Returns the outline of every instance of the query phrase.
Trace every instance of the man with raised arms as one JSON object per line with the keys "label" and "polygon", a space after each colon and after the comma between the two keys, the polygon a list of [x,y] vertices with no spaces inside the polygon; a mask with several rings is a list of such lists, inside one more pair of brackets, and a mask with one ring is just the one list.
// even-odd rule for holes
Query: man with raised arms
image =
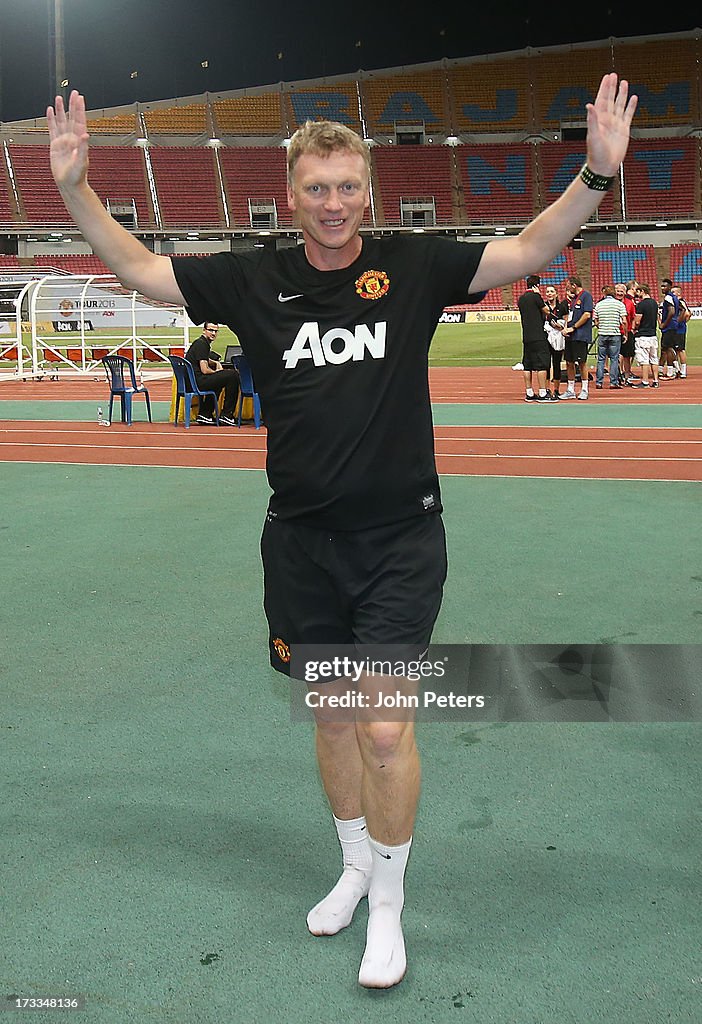
{"label": "man with raised arms", "polygon": [[[446,557],[428,385],[428,349],[443,307],[478,300],[490,289],[536,274],[572,239],[597,208],[625,156],[636,99],[616,74],[607,74],[587,112],[587,163],[564,193],[516,236],[475,244],[428,236],[372,238],[359,233],[369,200],[370,156],[366,143],[348,127],[330,122],[309,122],[297,129],[288,148],[288,205],[298,217],[304,243],[294,248],[171,258],[154,254],[112,218],[88,183],[88,139],[84,98],[73,91],[67,111],[60,96],[48,111],[52,172],[69,212],[91,247],[124,285],[154,299],[187,306],[194,324],[214,317],[234,330],[252,367],[268,430],[267,471],[272,492],[263,532],[264,605],[268,621],[271,664],[287,673],[294,644],[393,646],[416,658],[426,649],[441,602]],[[369,917],[358,982],[366,987],[389,988],[402,980],[407,966],[401,921],[405,877],[420,787],[420,768],[411,715],[384,722],[372,716],[343,721],[319,715],[315,734],[318,763],[342,850],[343,868],[337,884],[308,914],[308,929],[315,935],[333,934],[348,924],[360,899],[368,897]]]}

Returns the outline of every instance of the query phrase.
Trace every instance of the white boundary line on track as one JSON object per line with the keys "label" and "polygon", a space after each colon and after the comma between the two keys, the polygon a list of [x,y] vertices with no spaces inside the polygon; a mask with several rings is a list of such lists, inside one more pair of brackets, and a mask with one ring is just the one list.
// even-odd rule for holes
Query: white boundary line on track
{"label": "white boundary line on track", "polygon": [[0,447],[13,447],[17,446],[44,449],[65,448],[99,450],[108,450],[156,452],[162,451],[179,452],[205,452],[217,454],[224,454],[238,452],[259,454],[267,452],[265,448],[244,448],[232,447],[224,449],[214,449],[210,447],[189,446],[183,447],[174,445],[164,446],[151,445],[147,447],[139,445],[117,444],[103,444],[99,445],[71,442],[27,442],[0,440]]}
{"label": "white boundary line on track", "polygon": [[[220,428],[211,432],[200,427],[192,434],[176,434],[173,429],[159,430],[142,430],[137,424],[125,429],[125,436],[150,438],[166,436],[171,437],[184,437],[215,438],[222,440],[234,437],[255,440],[267,437],[266,432],[246,433],[240,432],[238,428]],[[14,426],[3,426],[0,420],[0,434],[59,434],[63,432],[72,436],[98,436],[105,439],[120,432],[115,430],[112,435],[106,433],[107,428],[99,427],[92,425],[83,430],[79,429],[74,430],[63,426],[44,427]]]}
{"label": "white boundary line on track", "polygon": [[556,437],[542,438],[522,436],[512,437],[495,436],[469,437],[435,436],[435,442],[476,443],[496,443],[541,444],[588,444],[653,445],[672,445],[679,444],[702,445],[702,439],[678,439],[674,438],[662,439],[627,438],[574,438]]}
{"label": "white boundary line on track", "polygon": [[565,460],[604,462],[689,462],[695,463],[702,462],[702,458],[692,457],[637,456],[632,458],[626,458],[621,456],[553,455],[538,454],[530,455],[491,453],[480,454],[470,453],[448,453],[436,452],[437,458],[503,459],[556,461]]}
{"label": "white boundary line on track", "polygon": [[[571,481],[581,484],[605,482],[609,483],[682,484],[695,484],[699,485],[702,481],[670,478],[604,477],[592,478],[577,476],[560,476],[489,474],[473,474],[440,472],[439,476],[454,477],[469,480],[488,480],[497,479],[511,481],[534,480],[549,482]],[[265,473],[265,469],[256,467],[184,466],[166,464],[100,463],[67,462],[58,460],[50,462],[28,460],[24,459],[1,463],[5,465],[18,465],[76,467],[95,469],[125,468],[139,470],[195,470],[199,472],[224,471]]]}
{"label": "white boundary line on track", "polygon": [[[614,439],[617,443],[650,444],[680,443],[702,444],[702,426],[629,427],[620,425],[612,426],[568,426],[552,424],[512,425],[501,427],[494,425],[453,425],[441,424],[434,434],[435,441],[478,442],[514,441],[520,443],[535,442],[577,444],[598,443],[611,443]],[[440,432],[448,428],[458,430],[485,430],[528,431],[532,429],[543,430],[605,431],[634,433],[639,431],[672,432],[692,432],[701,434],[700,439],[689,439],[670,437],[660,439],[635,437],[624,438],[552,437],[538,437],[526,433],[515,436],[505,436],[501,434],[476,436],[445,434]],[[15,426],[16,421],[0,421],[0,434],[57,434],[63,431],[71,435],[109,437],[105,432],[108,428],[85,425],[85,429],[70,429],[63,425],[57,425],[62,421],[51,421],[51,426],[28,426],[23,424],[36,421],[22,421],[23,426]],[[233,437],[255,441],[267,436],[266,432],[243,433],[237,428],[199,428],[192,434],[183,433],[183,437],[216,438],[223,441]],[[175,437],[175,429],[171,426],[161,430],[146,429],[144,424],[134,424],[126,430],[125,436],[153,438],[164,436]],[[78,421],[64,421],[73,424]]]}
{"label": "white boundary line on track", "polygon": [[[638,437],[588,438],[516,436],[489,435],[477,436],[457,436],[435,435],[435,445],[478,444],[589,445],[672,446],[681,445],[702,446],[702,438],[646,438]],[[263,439],[261,435],[200,435],[198,441],[218,441],[217,445],[187,444],[184,448],[194,450],[257,450],[267,451],[266,443],[260,446]],[[54,436],[62,434],[68,438],[101,438],[99,443],[93,442],[92,447],[120,447],[109,442],[104,430],[90,432],[51,430],[5,429],[0,426],[0,437],[5,439],[3,443],[33,444],[22,439],[25,434],[38,435],[47,434]],[[136,432],[120,435],[127,442],[128,438],[148,441],[165,437],[172,438],[174,442],[180,440],[167,432],[151,433],[147,435]],[[251,442],[252,448],[231,445],[227,442],[233,440]],[[134,444],[125,443],[124,447],[134,448],[139,447],[148,448],[157,446],[146,443]],[[81,441],[53,442],[57,444],[74,444],[80,447]],[[38,441],[37,444],[52,444],[48,441]],[[17,437],[16,442],[11,439]]]}
{"label": "white boundary line on track", "polygon": [[59,460],[50,461],[22,459],[18,460],[0,461],[1,465],[33,465],[73,467],[77,466],[96,469],[101,468],[155,469],[211,471],[228,472],[236,471],[265,473],[265,469],[261,467],[237,467],[215,466],[186,466],[171,464],[99,463],[81,462],[70,462]]}
{"label": "white boundary line on track", "polygon": [[[452,453],[436,452],[437,459],[444,458],[484,460],[491,459],[530,461],[558,461],[619,462],[674,463],[695,463],[702,462],[702,458],[673,456],[639,457],[632,459],[624,459],[620,456],[554,455],[523,455],[492,453],[481,454],[467,453]],[[266,449],[238,448],[234,447],[221,451],[206,447],[151,446],[147,448],[140,446],[116,445],[101,445],[100,450],[163,452],[206,452],[217,455],[238,452],[258,454],[264,453]],[[44,449],[84,449],[97,450],[96,445],[80,443],[69,443],[30,442],[21,444],[23,448]],[[9,447],[18,447],[20,443],[16,441],[0,441],[0,448]],[[210,467],[214,468],[238,468],[236,467]]]}
{"label": "white boundary line on track", "polygon": [[699,426],[691,425],[684,426],[670,425],[659,426],[651,425],[640,425],[632,426],[624,424],[555,424],[538,422],[531,424],[484,424],[480,423],[466,424],[434,424],[435,432],[448,429],[455,430],[539,430],[550,431],[558,429],[562,430],[593,431],[650,431],[654,432],[673,431],[687,431],[702,432],[702,422]]}
{"label": "white boundary line on track", "polygon": [[471,474],[448,472],[440,472],[438,476],[455,477],[466,479],[502,479],[510,481],[523,480],[554,481],[571,481],[581,483],[597,483],[601,482],[624,483],[634,482],[655,484],[660,483],[691,484],[702,484],[701,480],[691,480],[676,478],[618,477],[596,477],[534,475],[530,474],[516,475],[498,473],[492,474]]}

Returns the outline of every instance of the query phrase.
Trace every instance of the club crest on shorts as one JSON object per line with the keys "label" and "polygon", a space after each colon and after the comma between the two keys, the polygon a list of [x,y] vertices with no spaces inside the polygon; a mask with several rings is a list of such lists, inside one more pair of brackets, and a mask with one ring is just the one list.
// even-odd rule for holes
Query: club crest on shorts
{"label": "club crest on shorts", "polygon": [[276,653],[282,662],[287,663],[290,661],[290,650],[288,645],[282,639],[277,637],[271,642]]}
{"label": "club crest on shorts", "polygon": [[377,300],[383,296],[388,292],[390,285],[390,281],[387,275],[384,271],[372,270],[368,270],[361,275],[355,282],[356,292],[361,298],[369,300]]}

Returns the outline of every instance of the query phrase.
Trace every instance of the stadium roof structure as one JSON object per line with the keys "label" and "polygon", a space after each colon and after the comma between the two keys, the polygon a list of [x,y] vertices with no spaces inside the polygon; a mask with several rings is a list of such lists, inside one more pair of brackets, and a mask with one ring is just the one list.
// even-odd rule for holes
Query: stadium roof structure
{"label": "stadium roof structure", "polygon": [[[187,228],[201,238],[221,239],[259,234],[296,239],[300,232],[282,215],[275,224],[256,225],[250,208],[248,224],[228,206],[226,162],[236,163],[231,151],[277,150],[279,165],[291,134],[302,121],[324,117],[345,122],[359,132],[372,148],[376,178],[393,161],[381,153],[409,142],[415,152],[442,149],[446,157],[426,161],[428,169],[449,162],[454,211],[429,222],[396,223],[397,215],[381,216],[383,182],[374,181],[377,198],[363,231],[427,230],[468,236],[516,232],[572,178],[584,135],[585,104],[593,97],[602,74],[616,69],[641,97],[632,133],[632,158],[622,171],[611,210],[603,203],[606,214],[583,229],[607,234],[635,224],[645,227],[676,223],[696,231],[702,221],[700,171],[702,164],[702,29],[650,37],[613,38],[466,57],[293,82],[88,110],[92,147],[126,147],[141,153],[151,189],[150,214],[135,219],[135,232],[142,237],[175,238]],[[211,151],[223,213],[215,225],[204,214],[197,223],[169,223],[159,208],[158,168],[175,149]],[[9,221],[0,209],[0,233],[25,235],[47,225],[23,220],[21,186],[13,172],[13,155],[47,143],[45,117],[0,124],[0,186],[5,168],[9,191],[15,189],[15,216]],[[678,209],[670,196],[680,191],[677,172],[693,176],[692,193]],[[410,199],[441,199],[418,193],[410,175],[405,173]],[[69,238],[76,234],[67,221],[53,224]],[[643,200],[628,196],[631,181]],[[258,199],[247,182],[249,206]],[[493,198],[503,191],[506,197],[501,207]]]}
{"label": "stadium roof structure", "polygon": [[[389,79],[405,79],[408,83],[434,73],[448,77],[455,72],[473,73],[466,83],[477,92],[484,80],[494,79],[493,69],[500,73],[508,69],[529,69],[531,76],[500,80],[499,92],[511,92],[515,85],[531,91],[539,80],[559,81],[561,86],[585,90],[605,72],[614,70],[650,93],[658,88],[658,104],[676,103],[680,131],[700,129],[699,97],[690,92],[687,98],[690,104],[686,111],[681,104],[684,95],[670,91],[671,84],[686,80],[694,87],[699,85],[697,64],[702,60],[702,27],[692,30],[659,34],[654,38],[647,35],[604,39],[484,54],[411,65],[405,65],[319,78],[275,83],[221,92],[210,92],[89,110],[89,120],[96,122],[109,122],[160,111],[213,106],[224,101],[260,97],[281,97],[339,88],[353,82],[359,86],[357,115],[363,120],[361,85]],[[294,122],[282,121],[283,132],[253,131],[243,140],[239,131],[230,139],[232,145],[280,142],[297,126]],[[0,133],[31,136],[46,131],[46,117],[0,123]],[[211,137],[212,122],[208,122],[201,133],[189,130],[184,134],[193,145]],[[514,118],[506,117],[498,134],[519,137],[519,129],[510,126]],[[455,120],[447,124],[447,134],[460,134],[460,124]],[[140,133],[136,131],[124,133],[124,142]],[[660,68],[660,54],[666,50],[665,68]],[[657,128],[655,124],[642,128],[634,126],[634,132]],[[663,126],[667,131],[673,127],[666,115]],[[110,136],[120,135],[106,124]],[[476,132],[482,136],[492,133],[488,130]],[[655,123],[656,105],[650,113]],[[532,124],[539,132],[544,127]],[[149,138],[148,126],[143,134]]]}

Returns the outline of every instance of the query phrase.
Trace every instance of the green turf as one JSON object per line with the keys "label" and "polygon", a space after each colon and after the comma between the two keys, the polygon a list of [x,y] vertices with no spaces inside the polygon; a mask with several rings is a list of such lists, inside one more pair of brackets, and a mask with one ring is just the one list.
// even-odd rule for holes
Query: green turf
{"label": "green turf", "polygon": [[[424,791],[407,882],[406,932],[411,969],[402,986],[389,993],[365,992],[354,982],[364,938],[365,912],[341,935],[329,941],[309,937],[303,915],[331,882],[338,853],[316,773],[310,728],[290,721],[287,682],[267,667],[258,542],[268,491],[264,473],[193,469],[5,464],[3,468],[6,659],[2,671],[0,857],[4,866],[4,943],[0,980],[4,994],[86,994],[89,1024],[331,1024],[353,1022],[448,1024],[468,1016],[480,1024],[601,1024],[698,1024],[698,794],[700,785],[699,724],[516,724],[430,723],[419,726]],[[702,548],[698,484],[584,480],[522,480],[443,477],[450,570],[434,640],[447,643],[698,643],[702,593],[694,553]],[[589,403],[533,408],[516,401],[509,405],[434,405],[436,424],[700,427],[697,406]],[[0,418],[95,419],[95,402],[1,402]],[[683,542],[642,545],[636,531],[644,509],[647,521],[685,523]],[[154,419],[166,421],[170,404],[154,402]],[[33,1013],[48,1024],[56,1014]]]}
{"label": "green turf", "polygon": [[[57,421],[96,422],[98,405],[103,411],[103,416],[107,416],[109,401],[96,399],[89,401],[75,401],[43,400],[35,402],[28,401],[0,400],[0,419],[5,420],[30,421]],[[153,422],[167,422],[170,414],[170,402],[151,401],[152,418]],[[134,424],[148,421],[145,405],[142,398],[133,399],[132,418]],[[119,422],[119,407],[113,413]]]}
{"label": "green turf", "polygon": [[[521,330],[519,323],[509,324],[439,324],[434,336],[430,352],[430,362],[432,366],[501,366],[512,365],[520,359],[522,351]],[[699,365],[702,361],[702,320],[691,320],[688,326],[687,355],[690,365]]]}
{"label": "green turf", "polygon": [[[435,333],[430,350],[430,364],[434,366],[505,366],[515,364],[521,357],[521,329],[519,323],[509,324],[439,324]],[[688,339],[687,346],[688,358],[691,365],[702,364],[702,320],[691,320],[688,326]],[[222,326],[215,349],[223,354],[227,344],[233,343],[237,340],[228,328]],[[200,334],[200,328],[190,328],[191,341]],[[24,338],[26,346],[31,347],[31,337],[27,334]],[[147,338],[151,332],[147,329],[139,332]],[[62,342],[67,345],[69,335],[62,336]]]}
{"label": "green turf", "polygon": [[[702,578],[695,552],[702,550],[702,519],[698,514],[700,484],[683,482],[443,477],[442,482],[451,563],[466,574],[462,580],[454,580],[443,607],[435,640],[513,643],[699,643],[702,608]],[[686,531],[682,543],[651,543],[642,550],[636,531],[643,510],[652,523],[668,522],[670,502]]]}
{"label": "green turf", "polygon": [[[699,1017],[699,724],[422,724],[423,795],[406,887],[405,927],[411,968],[401,987],[385,994],[362,991],[354,981],[364,940],[365,908],[347,931],[332,939],[312,939],[303,914],[332,880],[339,855],[315,769],[311,730],[290,722],[287,683],[267,667],[257,544],[268,491],[263,474],[212,470],[3,465],[4,658],[2,667],[0,856],[3,866],[3,946],[0,975],[2,994],[86,994],[89,1024],[377,1024],[523,1024],[697,1024]],[[437,641],[696,641],[702,595],[694,553],[700,550],[699,485],[455,479],[443,479],[450,568]],[[636,528],[643,508],[652,523],[685,523],[683,543],[641,548]],[[56,1012],[31,1014],[41,1024],[51,1024]]]}
{"label": "green turf", "polygon": [[518,426],[574,426],[638,428],[681,428],[702,426],[702,406],[690,404],[627,403],[625,394],[620,403],[599,402],[596,397],[587,402],[571,401],[542,405],[524,403],[523,389],[515,373],[515,391],[513,404],[473,404],[439,403],[432,405],[434,421],[437,426],[457,425]]}
{"label": "green turf", "polygon": [[[558,406],[528,405],[522,401],[522,388],[515,382],[514,404],[478,404],[434,403],[433,408],[434,423],[439,426],[449,425],[526,426],[530,425],[651,427],[702,427],[702,408],[698,405],[602,403],[562,403]],[[46,400],[34,403],[23,401],[0,401],[0,420],[65,422],[70,421],[93,423],[96,419],[97,402],[91,401],[60,401]],[[152,416],[155,423],[169,422],[170,402],[152,402]],[[135,405],[132,418],[135,425],[147,421],[142,404]],[[107,406],[103,404],[103,413],[107,413]]]}

